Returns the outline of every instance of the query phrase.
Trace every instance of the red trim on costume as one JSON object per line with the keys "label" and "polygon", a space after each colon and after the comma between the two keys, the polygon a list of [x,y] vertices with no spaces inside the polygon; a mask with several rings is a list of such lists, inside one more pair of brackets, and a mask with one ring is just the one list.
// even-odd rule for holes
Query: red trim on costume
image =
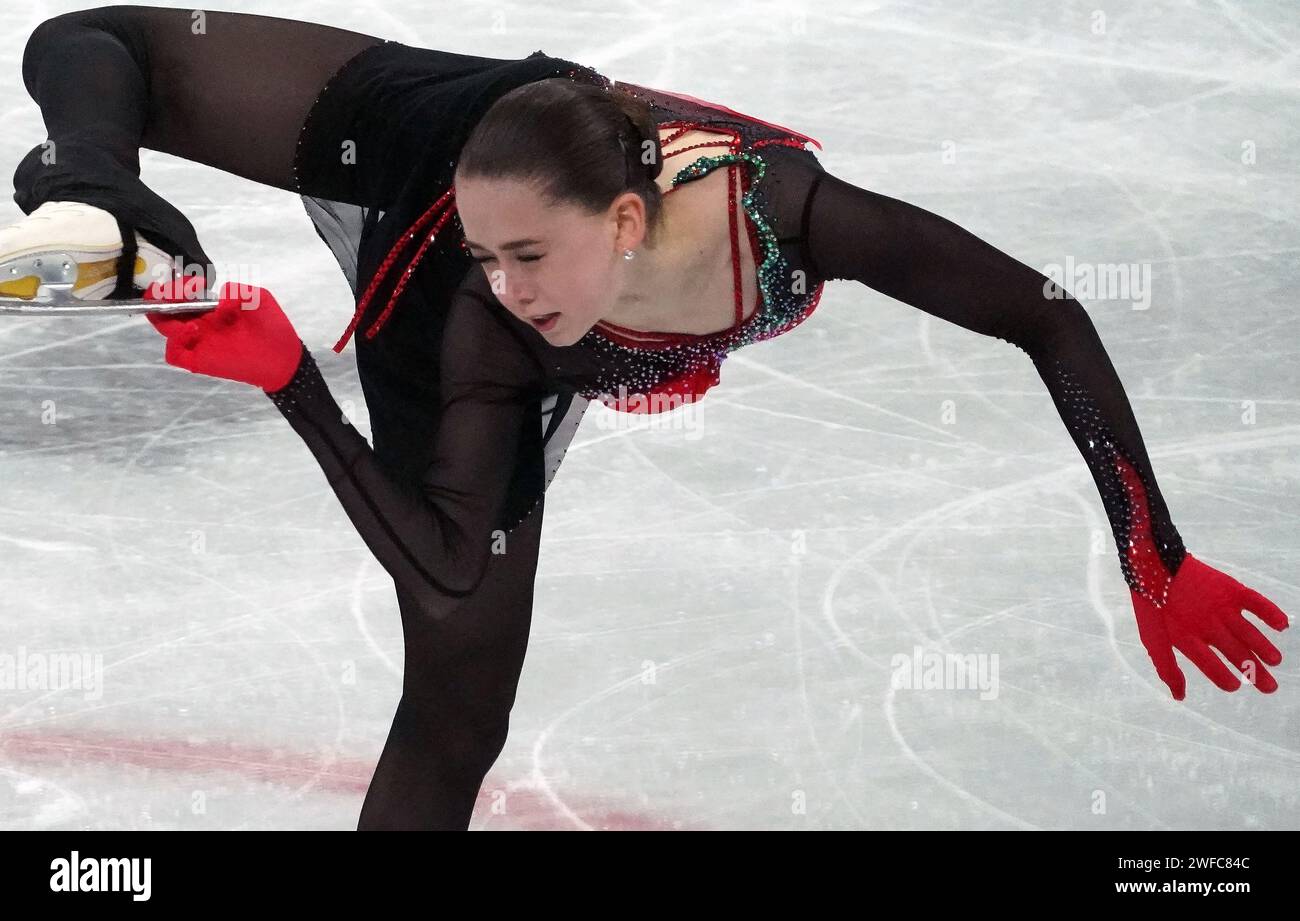
{"label": "red trim on costume", "polygon": [[1123,456],[1116,452],[1114,462],[1124,486],[1129,504],[1128,533],[1129,545],[1122,550],[1130,568],[1144,594],[1159,608],[1165,603],[1172,578],[1165,565],[1153,538],[1146,490],[1136,470]]}
{"label": "red trim on costume", "polygon": [[813,138],[793,130],[735,110],[717,103],[706,101],[690,95],[628,83],[614,81],[618,88],[627,87],[644,90],[651,93],[666,95],[685,100],[714,110],[724,112],[738,117],[743,120],[759,123],[795,138],[815,144],[818,149],[823,149],[821,143]]}
{"label": "red trim on costume", "polygon": [[645,394],[628,394],[626,399],[622,400],[611,394],[608,399],[602,396],[601,401],[608,408],[622,412],[636,414],[650,414],[668,410],[697,401],[710,389],[719,383],[720,361],[667,380]]}

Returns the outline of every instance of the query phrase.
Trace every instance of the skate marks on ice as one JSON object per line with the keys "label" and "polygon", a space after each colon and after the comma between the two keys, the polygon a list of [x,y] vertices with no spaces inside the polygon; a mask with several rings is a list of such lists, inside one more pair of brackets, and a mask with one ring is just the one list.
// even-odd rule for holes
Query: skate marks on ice
{"label": "skate marks on ice", "polygon": [[[1170,702],[1144,655],[1093,484],[1026,356],[844,282],[831,282],[816,315],[792,334],[732,356],[705,405],[703,438],[602,430],[589,412],[549,494],[532,638],[505,752],[486,782],[473,827],[1024,828],[1296,827],[1300,698],[1286,633],[1277,695],[1223,694],[1188,668],[1188,702]],[[1128,390],[1171,511],[1189,547],[1295,612],[1297,496],[1296,321],[1282,295],[1297,283],[1295,202],[1294,29],[1284,4],[1148,4],[1112,10],[1104,36],[1067,4],[903,5],[864,12],[840,3],[740,22],[721,6],[673,5],[643,30],[574,13],[495,31],[473,11],[452,10],[435,25],[409,3],[276,9],[418,44],[511,57],[542,48],[626,79],[722,101],[820,137],[826,167],[850,181],[942,213],[1036,268],[1064,261],[1149,264],[1154,284],[1151,308],[1084,300]],[[236,384],[214,386],[163,365],[161,339],[142,321],[0,322],[0,543],[7,565],[0,652],[90,650],[104,654],[104,699],[73,692],[0,692],[0,823],[8,827],[351,827],[398,697],[401,640],[391,588],[282,419]],[[259,282],[278,292],[308,345],[325,347],[348,317],[346,284],[293,197],[147,151],[144,178],[190,215],[211,252],[231,261],[278,253]],[[925,651],[1000,655],[999,697],[893,688],[891,656]],[[11,119],[9,163],[44,135],[30,102]],[[324,369],[337,396],[365,414],[350,358]],[[716,33],[733,32],[741,66],[718,68]],[[10,43],[0,66],[15,82],[21,43]],[[10,31],[26,35],[36,20],[13,9]],[[40,425],[43,400],[54,400],[58,424]],[[957,424],[940,421],[941,401],[955,402]],[[1258,162],[1240,162],[1244,140],[1254,141]],[[1105,814],[1090,811],[1094,791],[1107,793]]]}

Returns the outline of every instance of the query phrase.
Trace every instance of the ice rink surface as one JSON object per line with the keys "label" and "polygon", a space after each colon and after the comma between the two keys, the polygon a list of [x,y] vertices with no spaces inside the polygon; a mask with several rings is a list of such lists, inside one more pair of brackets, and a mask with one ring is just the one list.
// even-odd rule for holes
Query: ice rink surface
{"label": "ice rink surface", "polygon": [[[549,493],[532,636],[506,750],[485,782],[473,828],[1280,829],[1300,826],[1300,653],[1293,630],[1269,635],[1285,653],[1276,695],[1221,692],[1184,659],[1188,699],[1174,703],[1145,656],[1098,493],[1030,360],[1011,345],[957,328],[852,282],[831,281],[813,318],[787,336],[734,353],[690,429],[618,427],[591,409]],[[711,99],[819,138],[823,165],[843,179],[943,214],[1032,267],[1134,265],[1150,275],[1143,297],[1081,296],[1125,384],[1172,516],[1189,550],[1297,613],[1300,497],[1297,292],[1300,22],[1293,2],[1115,2],[1077,2],[685,3],[445,4],[287,0],[223,5],[222,9],[308,19],[428,47],[514,59],[540,48],[623,80]],[[104,321],[0,318],[0,653],[16,663],[56,654],[80,656],[103,683],[0,689],[0,828],[352,828],[400,692],[401,635],[391,581],[356,534],[305,446],[257,390],[168,368],[160,337],[139,317]],[[346,282],[294,195],[148,150],[143,179],[190,217],[217,262],[256,264],[320,362],[334,392],[368,431],[352,353],[327,350],[352,314]],[[45,132],[18,71],[25,38],[42,19],[89,3],[3,6],[1,166],[9,172]],[[989,690],[896,688],[895,663],[918,653],[972,656],[989,668]]]}

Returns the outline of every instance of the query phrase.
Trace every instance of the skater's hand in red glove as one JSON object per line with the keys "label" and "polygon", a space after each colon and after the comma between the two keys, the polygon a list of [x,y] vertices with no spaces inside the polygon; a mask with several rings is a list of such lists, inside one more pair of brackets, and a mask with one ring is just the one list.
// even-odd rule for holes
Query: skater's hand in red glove
{"label": "skater's hand in red glove", "polygon": [[[145,313],[148,320],[167,340],[165,357],[168,364],[198,373],[259,386],[270,393],[286,386],[298,368],[302,352],[301,339],[271,293],[265,289],[226,282],[221,288],[218,307],[209,311],[186,314]],[[145,292],[144,300],[175,300],[175,288],[158,281]]]}
{"label": "skater's hand in red glove", "polygon": [[1277,666],[1283,661],[1281,653],[1242,613],[1243,608],[1258,616],[1266,624],[1279,632],[1288,626],[1288,618],[1271,600],[1187,553],[1169,587],[1165,603],[1158,607],[1144,595],[1131,591],[1140,637],[1161,679],[1166,683],[1175,699],[1184,700],[1186,687],[1184,675],[1176,663],[1173,650],[1178,649],[1221,689],[1233,692],[1242,684],[1215,652],[1215,648],[1263,693],[1273,693],[1279,685],[1262,664]]}

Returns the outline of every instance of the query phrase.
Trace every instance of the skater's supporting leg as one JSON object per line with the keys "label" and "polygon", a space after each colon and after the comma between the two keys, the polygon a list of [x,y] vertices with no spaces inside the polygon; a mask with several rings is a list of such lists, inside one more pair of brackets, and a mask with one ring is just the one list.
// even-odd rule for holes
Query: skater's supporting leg
{"label": "skater's supporting leg", "polygon": [[426,607],[401,600],[405,647],[403,694],[359,818],[359,830],[390,829],[462,830],[467,829],[482,780],[504,746],[528,638],[544,502],[540,502],[529,517],[508,535],[505,553],[494,557],[479,589],[461,605],[433,618]]}
{"label": "skater's supporting leg", "polygon": [[[434,591],[397,590],[405,643],[403,694],[359,818],[358,829],[401,828],[467,828],[479,786],[503,746],[529,632],[544,505],[540,500],[530,516],[505,536],[505,553],[491,553],[478,587],[469,597],[439,599]],[[431,292],[428,309],[397,314],[379,337],[356,339],[357,365],[369,414],[375,454],[394,475],[417,485],[437,458],[436,446],[445,423],[441,337],[431,327],[451,310],[457,288]],[[484,469],[486,477],[508,476],[506,469]],[[469,532],[480,527],[464,523]]]}

